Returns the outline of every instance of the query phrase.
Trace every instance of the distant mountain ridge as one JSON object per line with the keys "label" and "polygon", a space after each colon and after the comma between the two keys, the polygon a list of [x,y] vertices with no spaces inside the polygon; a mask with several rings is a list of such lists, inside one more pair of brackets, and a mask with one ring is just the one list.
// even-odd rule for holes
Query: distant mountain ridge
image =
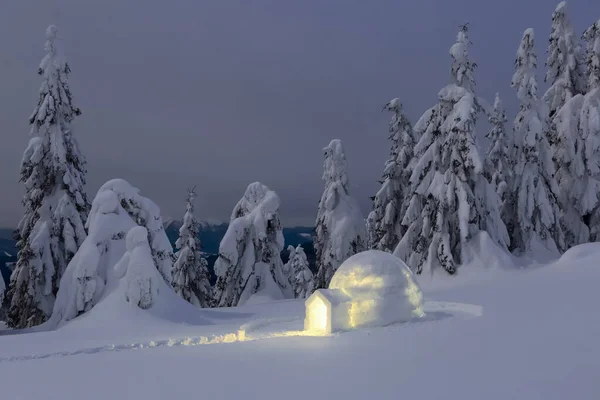
{"label": "distant mountain ridge", "polygon": [[[218,255],[219,247],[220,243],[228,228],[228,223],[216,221],[200,221],[200,226],[199,237],[203,247],[202,251],[206,254],[210,271],[213,276],[213,284],[214,282],[213,267]],[[312,242],[312,235],[313,227],[297,227],[283,228],[283,232],[285,243],[285,248],[282,252],[281,257],[285,263],[288,257],[287,247],[290,245],[295,246],[302,245],[309,261],[310,267],[314,272],[315,260],[315,254]],[[12,229],[0,229],[0,274],[7,284],[10,278],[11,270],[7,265],[16,261],[17,251]],[[163,223],[165,231],[171,243],[174,247],[179,234],[179,229],[182,225],[182,221],[169,218],[165,218]]]}
{"label": "distant mountain ridge", "polygon": [[16,247],[16,243],[13,237],[14,230],[10,229],[0,229],[0,277],[4,279],[7,284],[10,278],[11,270],[7,265],[16,261],[17,251]]}

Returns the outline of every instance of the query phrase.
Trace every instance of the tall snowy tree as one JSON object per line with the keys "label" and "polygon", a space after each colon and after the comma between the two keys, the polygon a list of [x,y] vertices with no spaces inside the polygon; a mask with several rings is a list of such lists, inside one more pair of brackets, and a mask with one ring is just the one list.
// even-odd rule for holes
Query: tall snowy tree
{"label": "tall snowy tree", "polygon": [[300,244],[295,249],[292,245],[288,246],[289,259],[283,269],[288,272],[290,282],[294,291],[295,298],[306,298],[312,293],[314,286],[314,277],[309,268],[309,264],[303,248]]}
{"label": "tall snowy tree", "polygon": [[546,65],[548,69],[545,79],[551,86],[544,95],[543,100],[548,104],[550,117],[553,118],[560,108],[572,97],[585,91],[585,84],[584,61],[579,39],[574,33],[567,14],[567,1],[558,4],[552,15],[552,26],[547,53]]}
{"label": "tall snowy tree", "polygon": [[199,225],[194,214],[194,200],[196,196],[194,189],[189,190],[183,223],[179,231],[179,237],[176,243],[176,247],[179,251],[175,254],[177,259],[173,266],[172,277],[172,284],[175,292],[187,301],[196,306],[202,308],[210,307],[212,300],[212,296],[206,259],[202,257],[201,251],[201,244],[198,236],[199,230]]}
{"label": "tall snowy tree", "polygon": [[450,48],[452,82],[438,93],[439,103],[425,112],[415,126],[415,133],[421,138],[415,149],[416,163],[411,177],[412,193],[402,223],[408,229],[393,253],[406,261],[416,274],[426,270],[431,272],[439,266],[450,274],[456,273],[458,267],[463,261],[463,250],[467,241],[481,230],[486,230],[494,240],[505,248],[508,242],[506,228],[500,217],[498,196],[483,174],[483,166],[475,141],[475,127],[480,106],[474,93],[475,84],[474,73],[476,65],[469,59],[468,48],[469,44],[467,27],[463,26],[458,34],[456,43]]}
{"label": "tall snowy tree", "polygon": [[41,324],[50,316],[63,272],[86,237],[85,225],[89,204],[84,190],[86,169],[85,162],[71,128],[74,117],[80,115],[80,110],[73,105],[71,92],[68,83],[69,65],[57,50],[57,30],[55,26],[49,26],[46,32],[47,41],[45,46],[46,54],[40,65],[38,73],[43,79],[37,105],[29,120],[33,137],[24,153],[21,165],[21,178],[26,190],[23,202],[26,211],[19,224],[17,234],[18,258],[6,298],[8,313],[7,323],[14,328],[22,328]]}
{"label": "tall snowy tree", "polygon": [[501,215],[509,232],[514,228],[514,198],[512,195],[512,180],[514,165],[514,144],[512,138],[506,133],[505,126],[507,119],[503,104],[498,93],[496,93],[493,109],[488,117],[488,119],[492,127],[486,136],[489,140],[490,144],[486,153],[485,166],[485,173],[492,186],[500,198],[501,204]]}
{"label": "tall snowy tree", "polygon": [[382,186],[373,198],[373,209],[367,219],[368,248],[390,252],[394,250],[403,234],[403,229],[401,222],[404,211],[403,206],[410,189],[411,163],[413,159],[413,149],[416,142],[411,124],[403,113],[402,104],[396,97],[383,108],[393,113],[392,119],[389,125],[390,139],[392,144],[389,158],[384,167]]}
{"label": "tall snowy tree", "polygon": [[325,154],[323,179],[325,183],[325,189],[318,206],[318,210],[314,238],[314,243],[316,254],[316,263],[317,273],[315,281],[315,288],[327,288],[337,269],[346,259],[355,254],[365,250],[366,246],[366,236],[365,221],[361,214],[358,204],[349,192],[349,182],[347,174],[347,165],[342,142],[335,138],[324,150]]}
{"label": "tall snowy tree", "polygon": [[548,106],[538,99],[538,89],[535,75],[537,59],[534,48],[534,29],[526,29],[519,47],[515,64],[516,69],[510,85],[517,91],[517,96],[520,102],[520,110],[514,122],[514,134],[516,146],[516,158],[515,177],[513,181],[513,191],[516,201],[516,226],[512,236],[512,248],[522,252],[539,248],[540,243],[552,251],[561,250],[564,245],[562,230],[560,226],[560,213],[558,199],[558,186],[555,179],[555,171],[548,139]]}
{"label": "tall snowy tree", "polygon": [[600,241],[600,113],[600,19],[584,32],[583,38],[587,43],[587,91],[581,107],[579,125],[580,135],[584,143],[585,174],[589,177],[589,181],[585,183],[585,191],[581,203],[584,219],[590,229],[590,241]]}
{"label": "tall snowy tree", "polygon": [[251,296],[258,293],[268,297],[277,299],[293,297],[293,292],[287,277],[283,271],[283,265],[280,254],[284,246],[282,228],[279,217],[280,200],[277,194],[261,183],[256,182],[249,185],[243,197],[237,204],[233,210],[229,227],[220,245],[218,258],[215,264],[215,272],[217,276],[217,282],[214,291],[215,302],[220,307],[243,305]]}

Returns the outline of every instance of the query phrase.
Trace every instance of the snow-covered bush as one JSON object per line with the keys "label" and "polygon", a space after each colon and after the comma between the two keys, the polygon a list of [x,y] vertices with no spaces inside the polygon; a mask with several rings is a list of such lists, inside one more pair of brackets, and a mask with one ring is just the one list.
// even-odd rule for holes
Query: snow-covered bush
{"label": "snow-covered bush", "polygon": [[208,273],[207,263],[206,259],[202,257],[200,240],[198,236],[199,230],[199,224],[196,219],[194,213],[194,201],[196,194],[193,188],[189,191],[183,223],[179,230],[179,237],[176,243],[176,247],[178,250],[172,272],[173,278],[172,286],[176,293],[187,301],[196,306],[202,308],[211,306],[212,296]]}
{"label": "snow-covered bush", "polygon": [[517,96],[520,101],[520,110],[514,121],[514,134],[517,158],[512,189],[516,200],[516,224],[511,236],[513,249],[523,252],[536,248],[540,242],[550,251],[557,251],[564,247],[563,235],[560,225],[560,213],[558,201],[559,190],[555,178],[555,171],[548,139],[548,112],[546,104],[538,99],[538,89],[535,76],[536,58],[534,47],[534,29],[526,29],[519,47],[515,63],[516,68],[511,85],[517,92]]}
{"label": "snow-covered bush", "polygon": [[403,113],[402,104],[396,97],[383,108],[393,113],[392,119],[389,125],[390,139],[392,143],[389,160],[385,163],[382,186],[373,198],[373,209],[367,219],[368,248],[391,252],[395,249],[404,232],[401,222],[404,211],[405,198],[410,194],[410,178],[412,170],[413,150],[416,142],[411,124]]}
{"label": "snow-covered bush", "polygon": [[302,246],[298,245],[295,249],[293,246],[288,246],[289,258],[288,262],[284,266],[284,271],[288,276],[296,298],[305,298],[312,293],[314,286],[314,277],[309,268],[307,257]]}
{"label": "snow-covered bush", "polygon": [[341,140],[335,139],[324,149],[325,157],[323,179],[325,183],[325,189],[319,203],[315,230],[314,245],[316,253],[316,261],[317,275],[315,281],[315,288],[324,288],[328,286],[333,275],[337,269],[346,259],[355,254],[366,249],[366,236],[365,221],[361,214],[358,204],[349,192],[349,182],[346,170],[347,168],[346,160]]}
{"label": "snow-covered bush", "polygon": [[89,204],[84,190],[86,169],[85,162],[71,128],[71,121],[82,112],[73,103],[67,77],[71,71],[68,64],[57,50],[57,30],[55,26],[49,26],[46,32],[47,41],[45,47],[46,55],[41,62],[38,72],[43,80],[40,90],[38,103],[29,120],[33,137],[23,155],[20,172],[25,188],[24,204],[25,212],[18,226],[17,239],[18,257],[6,297],[7,323],[14,328],[22,328],[40,324],[50,317],[61,278],[67,266],[86,237],[85,225]]}
{"label": "snow-covered bush", "polygon": [[242,305],[253,295],[259,292],[274,299],[289,298],[293,297],[293,292],[290,284],[283,271],[283,265],[280,254],[284,246],[284,240],[279,215],[280,200],[277,194],[261,183],[256,182],[249,185],[244,195],[234,208],[231,217],[231,222],[219,248],[219,256],[215,264],[215,272],[217,276],[217,281],[214,292],[214,298],[217,305],[221,307]]}
{"label": "snow-covered bush", "polygon": [[456,43],[450,49],[453,82],[438,93],[439,103],[425,112],[414,127],[415,133],[420,140],[414,150],[416,160],[411,177],[411,195],[402,223],[408,229],[393,253],[406,262],[413,271],[418,274],[425,270],[431,272],[439,266],[452,275],[462,260],[462,252],[467,241],[481,230],[485,230],[502,247],[506,248],[509,240],[506,228],[500,216],[500,199],[483,174],[483,165],[475,140],[475,127],[480,106],[474,93],[475,84],[474,75],[475,64],[469,59],[467,29],[465,25],[458,34]]}
{"label": "snow-covered bush", "polygon": [[147,309],[151,307],[155,301],[159,293],[159,285],[162,278],[155,266],[151,249],[148,242],[148,232],[146,228],[140,226],[136,226],[129,231],[126,238],[127,253],[124,256],[123,263],[127,261],[127,268],[125,276],[127,287],[125,295],[128,302],[143,309]]}
{"label": "snow-covered bush", "polygon": [[[155,254],[173,254],[169,242],[160,220],[160,210],[152,201],[139,195],[139,191],[124,180],[116,179],[108,182],[101,187],[93,202],[87,224],[89,235],[67,268],[60,284],[60,288],[49,324],[55,327],[88,311],[94,307],[104,294],[107,286],[115,285],[122,275],[114,274],[114,267],[126,253],[126,236],[131,229],[139,225],[145,227],[151,226],[154,230],[147,230],[152,258],[152,265],[160,272],[158,265],[165,267],[164,258],[156,257]],[[158,230],[157,221],[162,227]]]}

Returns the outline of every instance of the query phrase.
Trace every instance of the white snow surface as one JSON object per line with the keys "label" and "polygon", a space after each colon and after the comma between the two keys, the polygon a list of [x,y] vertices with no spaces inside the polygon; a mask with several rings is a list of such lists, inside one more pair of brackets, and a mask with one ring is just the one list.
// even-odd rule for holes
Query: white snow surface
{"label": "white snow surface", "polygon": [[[227,400],[245,398],[280,399],[284,393],[287,400],[323,399],[334,398],[348,400],[411,398],[478,400],[535,399],[554,400],[595,398],[600,388],[600,348],[597,344],[600,328],[597,307],[600,303],[598,259],[600,255],[600,244],[587,244],[571,249],[560,260],[542,267],[530,266],[524,269],[484,268],[475,261],[456,276],[431,281],[431,277],[418,277],[426,297],[425,320],[317,337],[302,335],[303,300],[290,300],[225,309],[196,309],[172,293],[164,296],[147,312],[133,306],[124,308],[122,298],[110,295],[88,313],[55,331],[26,334],[0,333],[0,376],[3,398],[38,400],[55,393],[66,399],[103,400],[110,398],[157,400],[169,398],[195,398],[202,387],[202,397]],[[242,325],[245,335],[236,335]]]}

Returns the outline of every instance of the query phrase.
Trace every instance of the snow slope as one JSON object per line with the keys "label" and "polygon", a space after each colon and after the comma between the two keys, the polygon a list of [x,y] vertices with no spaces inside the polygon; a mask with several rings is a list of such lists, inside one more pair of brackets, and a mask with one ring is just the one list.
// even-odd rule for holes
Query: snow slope
{"label": "snow slope", "polygon": [[[507,272],[497,268],[492,271],[465,273],[440,285],[426,277],[421,284],[427,299],[425,321],[400,324],[321,337],[302,336],[296,331],[302,324],[303,302],[295,300],[249,305],[235,309],[198,310],[197,319],[188,314],[165,321],[165,313],[124,310],[120,318],[109,304],[101,303],[87,316],[72,321],[58,331],[32,334],[0,335],[0,381],[4,398],[41,399],[52,393],[60,394],[62,399],[78,399],[84,392],[86,400],[117,398],[153,400],[196,397],[226,399],[252,398],[261,399],[428,399],[495,400],[518,399],[594,399],[600,391],[600,317],[598,313],[600,272],[600,244],[587,244],[570,250],[555,264]],[[246,323],[248,341],[236,341],[237,328]]]}

